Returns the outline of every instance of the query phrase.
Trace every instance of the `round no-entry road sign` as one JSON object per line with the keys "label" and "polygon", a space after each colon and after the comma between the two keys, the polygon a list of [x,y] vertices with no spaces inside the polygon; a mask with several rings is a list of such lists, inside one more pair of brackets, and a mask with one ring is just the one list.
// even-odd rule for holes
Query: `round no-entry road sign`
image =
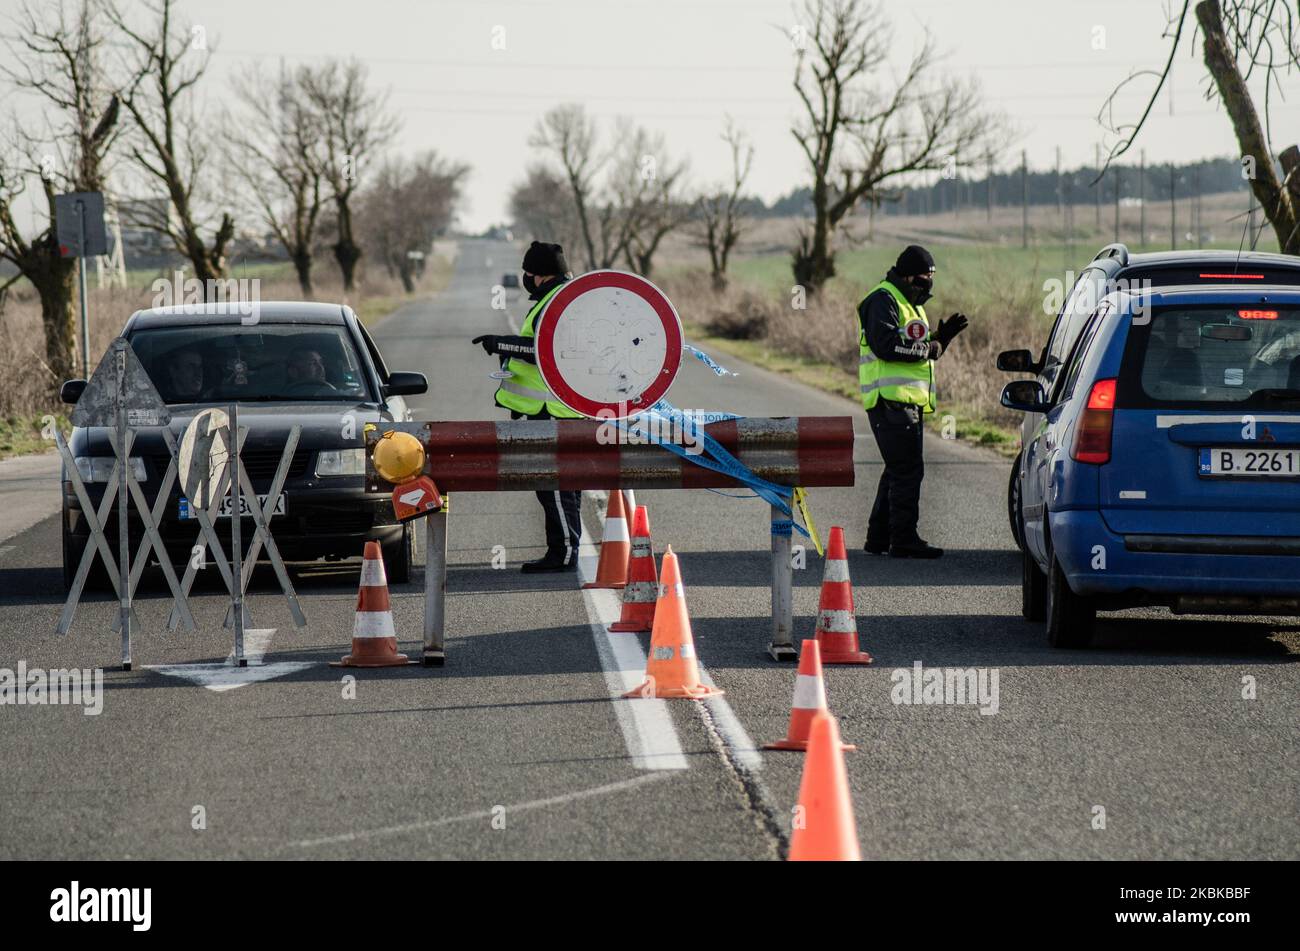
{"label": "round no-entry road sign", "polygon": [[680,319],[671,302],[653,283],[637,275],[614,270],[600,270],[584,274],[566,283],[550,300],[537,321],[535,352],[539,370],[550,391],[566,406],[588,417],[623,418],[647,410],[669,390],[681,363],[683,334]]}

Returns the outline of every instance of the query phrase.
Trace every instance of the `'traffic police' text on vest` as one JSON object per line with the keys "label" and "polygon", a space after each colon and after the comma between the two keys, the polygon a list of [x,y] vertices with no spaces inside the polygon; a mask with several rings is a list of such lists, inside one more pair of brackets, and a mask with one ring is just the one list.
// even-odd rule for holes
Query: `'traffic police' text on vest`
{"label": "'traffic police' text on vest", "polygon": [[[544,406],[551,416],[558,418],[582,418],[581,414],[572,410],[556,399],[548,389],[536,364],[512,357],[504,367],[514,375],[501,382],[494,397],[497,405],[529,416],[539,414]],[[519,332],[525,337],[534,337],[534,322],[546,305],[562,286],[561,281],[532,306]]]}
{"label": "'traffic police' text on vest", "polygon": [[[860,353],[859,370],[860,388],[864,409],[871,410],[880,398],[923,407],[925,413],[933,413],[935,408],[933,361],[927,359],[909,362],[882,360],[873,353],[868,344],[864,329],[860,333]],[[867,296],[883,290],[891,294],[897,305],[900,341],[904,346],[911,345],[922,346],[931,339],[928,321],[923,307],[914,307],[892,283],[886,280],[873,287]]]}

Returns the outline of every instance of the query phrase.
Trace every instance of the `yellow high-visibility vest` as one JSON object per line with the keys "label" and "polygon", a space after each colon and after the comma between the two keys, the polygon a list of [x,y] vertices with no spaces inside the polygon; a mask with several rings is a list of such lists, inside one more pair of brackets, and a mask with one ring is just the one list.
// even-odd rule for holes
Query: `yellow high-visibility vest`
{"label": "yellow high-visibility vest", "polygon": [[[868,344],[865,329],[860,330],[860,355],[859,368],[860,390],[864,409],[871,410],[880,398],[923,407],[925,413],[934,413],[935,404],[933,360],[925,360],[910,362],[882,360],[873,353]],[[906,343],[928,342],[931,338],[928,320],[923,307],[913,306],[891,282],[884,280],[868,291],[867,297],[879,290],[884,290],[891,294],[897,305],[900,341]]]}
{"label": "yellow high-visibility vest", "polygon": [[[574,411],[556,399],[547,387],[537,365],[511,356],[504,368],[512,373],[512,378],[501,381],[495,395],[497,405],[527,415],[537,415],[545,405],[551,416],[559,418],[582,418],[582,414]],[[537,317],[548,302],[562,286],[564,282],[560,282],[535,303],[527,315],[520,331],[522,336],[534,338],[534,324]]]}

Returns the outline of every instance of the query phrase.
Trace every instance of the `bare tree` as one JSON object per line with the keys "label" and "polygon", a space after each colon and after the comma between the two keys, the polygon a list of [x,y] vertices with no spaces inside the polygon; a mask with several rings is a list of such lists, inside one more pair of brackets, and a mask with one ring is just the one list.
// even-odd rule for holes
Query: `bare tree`
{"label": "bare tree", "polygon": [[[1300,3],[1293,8],[1284,0],[1203,0],[1196,4],[1192,42],[1198,29],[1203,39],[1202,58],[1231,122],[1251,187],[1284,253],[1300,254],[1300,150],[1295,143],[1276,152],[1272,144],[1272,106],[1274,97],[1282,98],[1281,77],[1300,66],[1300,41],[1297,37]],[[1169,52],[1162,69],[1135,71],[1114,89],[1103,105],[1098,119],[1116,138],[1105,167],[1125,153],[1137,138],[1168,79],[1182,38],[1188,31],[1191,0],[1170,11],[1164,36],[1169,42]],[[1118,94],[1133,83],[1154,77],[1154,86],[1138,119],[1130,124],[1117,120],[1113,111]],[[1258,72],[1263,83],[1263,119],[1248,84]]]}
{"label": "bare tree", "polygon": [[576,251],[581,243],[581,230],[574,205],[569,196],[568,184],[562,175],[540,163],[535,163],[526,170],[525,178],[513,187],[510,199],[510,213],[517,230],[523,231],[528,239],[559,243],[567,249]]}
{"label": "bare tree", "polygon": [[717,291],[727,287],[727,269],[730,255],[740,238],[744,225],[740,207],[744,188],[753,164],[754,148],[747,136],[728,118],[722,136],[730,151],[732,172],[730,182],[699,196],[694,203],[696,222],[693,235],[698,245],[706,249],[709,255],[712,284]]}
{"label": "bare tree", "polygon": [[303,296],[312,297],[313,249],[324,196],[323,185],[327,159],[323,144],[325,139],[322,119],[306,100],[300,70],[273,78],[257,70],[235,81],[235,92],[246,113],[230,140],[235,159],[230,163],[244,182],[262,220],[284,248],[294,266]]}
{"label": "bare tree", "polygon": [[423,272],[424,260],[432,248],[434,238],[443,233],[451,223],[469,169],[466,165],[450,162],[429,151],[420,154],[410,161],[394,158],[387,160],[376,169],[372,183],[359,196],[359,216],[365,238],[390,275],[399,277],[407,294],[415,291],[415,279]]}
{"label": "bare tree", "polygon": [[[597,176],[607,159],[598,153],[595,124],[580,104],[563,104],[548,111],[539,121],[529,141],[530,146],[547,151],[558,161],[573,204],[588,269],[610,266],[601,262],[608,260],[610,250],[608,238],[613,222],[613,212],[608,206],[603,210],[594,208]],[[599,252],[597,246],[598,240],[602,243]],[[623,249],[619,246],[614,256]]]}
{"label": "bare tree", "polygon": [[895,43],[882,5],[856,0],[804,0],[803,14],[807,22],[806,43],[797,46],[794,86],[805,113],[791,131],[807,161],[812,177],[813,220],[802,232],[792,260],[795,280],[813,293],[835,274],[833,240],[838,224],[864,199],[870,200],[881,185],[907,174],[938,169],[952,161],[960,164],[968,152],[983,145],[999,123],[983,110],[975,84],[933,77],[940,59],[928,31],[920,49],[912,56],[899,81],[891,83],[880,77]]}
{"label": "bare tree", "polygon": [[[22,277],[35,287],[41,303],[47,370],[51,389],[76,374],[74,287],[75,259],[63,257],[55,232],[55,194],[67,191],[103,191],[109,153],[118,132],[119,101],[102,83],[101,57],[104,41],[103,22],[98,8],[87,0],[78,5],[63,1],[51,7],[26,2],[13,20],[14,32],[4,40],[12,56],[0,70],[13,87],[44,99],[45,129],[21,129],[15,119],[6,141],[0,145],[0,257],[17,267],[17,275],[0,285],[0,292]],[[25,237],[14,218],[14,205],[29,181],[40,180],[45,205],[46,227],[38,234]]]}
{"label": "bare tree", "polygon": [[385,94],[368,89],[368,68],[357,59],[345,62],[331,61],[319,67],[309,67],[302,72],[301,83],[307,97],[324,125],[326,160],[323,173],[330,188],[337,237],[333,250],[342,275],[345,292],[353,290],[357,265],[363,252],[357,241],[353,217],[352,200],[358,188],[362,167],[374,154],[390,142],[399,128],[399,120],[388,111]]}
{"label": "bare tree", "polygon": [[683,192],[688,165],[685,160],[674,160],[668,153],[663,135],[636,126],[624,119],[616,132],[619,145],[612,184],[613,216],[618,223],[615,233],[621,233],[622,252],[630,269],[647,277],[651,274],[654,256],[664,238],[688,219],[691,207]]}
{"label": "bare tree", "polygon": [[210,131],[203,128],[194,111],[193,92],[208,67],[211,52],[201,31],[174,17],[175,0],[155,0],[143,4],[153,18],[148,26],[138,29],[115,4],[105,6],[115,27],[126,39],[125,65],[127,80],[120,98],[134,121],[133,159],[149,183],[163,188],[169,199],[171,214],[146,216],[134,222],[165,235],[194,268],[194,277],[204,283],[225,277],[226,250],[234,234],[234,221],[230,213],[223,210],[209,243],[201,233],[211,223],[204,220],[200,209],[201,181],[207,171],[212,152]]}

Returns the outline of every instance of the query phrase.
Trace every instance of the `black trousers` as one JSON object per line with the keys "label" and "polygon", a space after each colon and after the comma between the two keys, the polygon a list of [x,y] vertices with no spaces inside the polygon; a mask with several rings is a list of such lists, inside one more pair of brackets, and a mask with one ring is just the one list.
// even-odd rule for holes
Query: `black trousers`
{"label": "black trousers", "polygon": [[545,514],[545,526],[547,545],[547,557],[554,560],[564,559],[565,564],[575,564],[578,554],[582,529],[580,515],[582,493],[578,491],[558,491],[538,491],[536,494]]}
{"label": "black trousers", "polygon": [[[580,512],[582,495],[581,490],[554,491],[537,491],[536,495],[544,511],[547,548],[547,557],[553,560],[562,560],[567,564],[575,563],[578,557],[582,528]],[[526,416],[532,420],[552,419],[544,407],[540,414]],[[512,419],[524,418],[524,414],[512,411]]]}
{"label": "black trousers", "polygon": [[885,464],[868,524],[868,539],[881,544],[904,545],[915,544],[919,539],[917,531],[920,489],[924,475],[922,407],[880,399],[868,412],[869,422]]}

